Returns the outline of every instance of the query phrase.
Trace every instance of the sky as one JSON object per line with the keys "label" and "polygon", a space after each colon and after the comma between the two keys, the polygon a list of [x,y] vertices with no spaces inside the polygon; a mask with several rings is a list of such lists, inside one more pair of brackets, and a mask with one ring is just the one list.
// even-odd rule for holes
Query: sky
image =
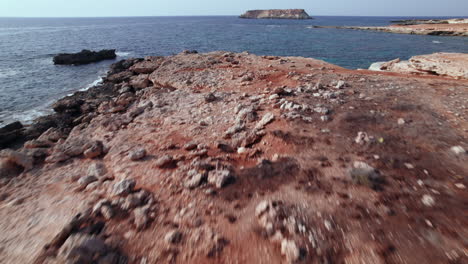
{"label": "sky", "polygon": [[468,0],[285,0],[180,0],[0,0],[0,17],[96,17],[119,16],[165,16],[238,15],[249,9],[272,9],[303,8],[312,16],[340,15],[345,16],[468,16]]}

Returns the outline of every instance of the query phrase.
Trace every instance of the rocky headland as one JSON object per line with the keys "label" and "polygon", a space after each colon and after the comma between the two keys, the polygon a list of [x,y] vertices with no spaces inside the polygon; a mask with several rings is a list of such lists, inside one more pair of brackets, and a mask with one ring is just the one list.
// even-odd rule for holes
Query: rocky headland
{"label": "rocky headland", "polygon": [[[103,84],[62,99],[54,105],[55,115],[37,120],[37,133],[0,152],[0,252],[4,263],[399,263],[467,263],[466,238],[468,234],[468,218],[466,212],[467,191],[468,81],[436,76],[413,76],[399,73],[349,70],[314,59],[295,57],[258,56],[246,53],[214,52],[203,54],[185,52],[173,56],[123,60],[113,65]],[[12,129],[32,130],[15,124]]]}
{"label": "rocky headland", "polygon": [[312,28],[331,28],[344,29],[363,30],[367,30],[402,34],[425,35],[448,36],[457,36],[468,37],[468,19],[454,19],[452,20],[425,20],[421,21],[417,20],[401,21],[395,21],[401,24],[385,26],[376,27],[364,26],[312,26]]}
{"label": "rocky headland", "polygon": [[391,23],[399,25],[408,25],[429,24],[466,24],[468,23],[468,19],[466,18],[458,18],[456,19],[419,19],[401,20],[397,20],[391,21]]}
{"label": "rocky headland", "polygon": [[458,53],[437,53],[433,54],[415,56],[407,60],[403,60],[397,59],[386,62],[378,62],[371,65],[369,69],[371,70],[396,72],[408,74],[443,76],[451,77],[461,79],[468,79],[468,54]]}
{"label": "rocky headland", "polygon": [[273,9],[269,10],[250,10],[240,16],[240,18],[253,19],[312,19],[307,13],[304,9]]}
{"label": "rocky headland", "polygon": [[114,50],[102,50],[97,52],[88,50],[82,50],[81,52],[75,53],[62,53],[54,56],[53,60],[54,64],[61,65],[80,65],[92,63],[107,60],[115,59],[117,56]]}

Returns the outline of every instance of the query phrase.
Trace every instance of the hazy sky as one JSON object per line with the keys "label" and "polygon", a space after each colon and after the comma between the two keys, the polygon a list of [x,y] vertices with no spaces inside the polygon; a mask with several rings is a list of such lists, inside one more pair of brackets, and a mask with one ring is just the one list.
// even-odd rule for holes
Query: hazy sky
{"label": "hazy sky", "polygon": [[187,15],[238,15],[247,9],[300,8],[304,8],[311,16],[318,15],[346,15],[375,16],[468,16],[468,0],[189,0],[85,0],[0,0],[0,17],[8,16],[35,17],[58,17],[107,16],[164,16]]}

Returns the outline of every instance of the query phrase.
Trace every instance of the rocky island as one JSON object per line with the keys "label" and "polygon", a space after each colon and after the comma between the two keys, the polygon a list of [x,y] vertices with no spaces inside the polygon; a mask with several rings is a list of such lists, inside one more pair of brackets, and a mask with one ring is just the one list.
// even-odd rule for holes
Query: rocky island
{"label": "rocky island", "polygon": [[425,35],[448,36],[457,36],[468,37],[468,19],[452,19],[450,20],[412,20],[394,21],[399,24],[381,27],[357,26],[313,26],[310,28],[333,28],[342,29],[365,30],[378,31],[383,32],[403,34]]}
{"label": "rocky island", "polygon": [[269,10],[252,10],[248,11],[240,16],[240,18],[253,19],[312,19],[307,13],[304,9],[271,9]]}
{"label": "rocky island", "polygon": [[[297,263],[467,263],[466,240],[468,232],[468,219],[466,215],[468,158],[466,152],[468,145],[468,81],[438,76],[407,75],[399,73],[349,70],[316,59],[296,57],[259,56],[246,53],[216,52],[206,53],[185,52],[172,56],[129,59],[114,64],[102,84],[59,100],[54,106],[55,114],[36,121],[34,129],[15,124],[10,131],[21,130],[33,132],[0,153],[0,252],[4,263]],[[11,136],[11,132],[0,130],[1,134]]]}

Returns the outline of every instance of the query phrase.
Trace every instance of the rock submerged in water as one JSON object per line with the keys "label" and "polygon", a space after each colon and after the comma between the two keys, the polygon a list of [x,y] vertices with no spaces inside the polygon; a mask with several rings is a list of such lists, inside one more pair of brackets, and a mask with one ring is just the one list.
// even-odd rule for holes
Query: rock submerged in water
{"label": "rock submerged in water", "polygon": [[240,16],[240,18],[253,19],[312,19],[307,13],[304,9],[273,9],[269,10],[250,10]]}
{"label": "rock submerged in water", "polygon": [[59,65],[79,65],[92,63],[101,61],[106,60],[115,59],[117,56],[114,50],[102,50],[97,52],[88,50],[83,50],[80,52],[71,54],[67,53],[57,54],[53,59],[54,64]]}

